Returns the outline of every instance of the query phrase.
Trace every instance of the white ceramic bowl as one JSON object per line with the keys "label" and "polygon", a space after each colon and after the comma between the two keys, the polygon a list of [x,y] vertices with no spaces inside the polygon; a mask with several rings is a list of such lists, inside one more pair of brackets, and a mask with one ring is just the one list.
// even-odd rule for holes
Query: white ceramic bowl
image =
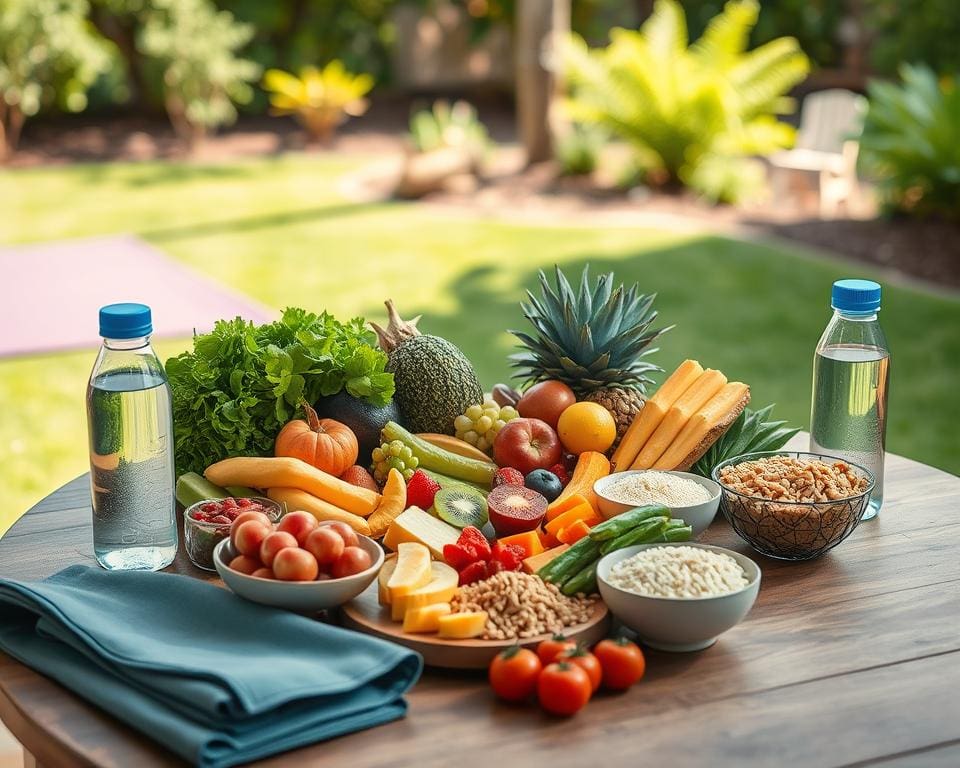
{"label": "white ceramic bowl", "polygon": [[217,571],[228,588],[238,595],[254,602],[304,613],[312,613],[342,605],[362,593],[376,577],[384,560],[384,551],[377,542],[368,537],[358,534],[358,544],[369,553],[373,562],[370,568],[351,576],[323,581],[295,582],[265,579],[244,574],[229,568],[228,564],[236,555],[228,538],[222,541],[214,549],[213,560]]}
{"label": "white ceramic bowl", "polygon": [[[691,480],[705,488],[710,494],[710,500],[698,504],[686,506],[669,506],[674,518],[682,519],[693,528],[693,537],[697,537],[709,527],[716,515],[720,501],[721,493],[721,486],[713,480],[692,473],[668,470],[668,474]],[[652,471],[660,472],[662,470],[632,470],[608,475],[597,480],[594,485],[594,491],[597,495],[600,513],[606,520],[636,507],[636,504],[621,502],[610,496],[610,487],[628,477]]]}
{"label": "white ceramic bowl", "polygon": [[[597,577],[600,594],[611,611],[623,624],[637,632],[643,642],[655,648],[668,651],[692,651],[704,649],[715,643],[719,636],[736,625],[747,615],[754,603],[759,590],[761,575],[758,565],[748,557],[724,548],[689,542],[638,545],[613,552],[602,558],[598,564]],[[733,557],[744,570],[749,581],[747,586],[738,591],[715,597],[681,599],[644,596],[620,589],[610,584],[608,580],[611,568],[617,563],[645,549],[657,547],[688,546],[715,551]]]}

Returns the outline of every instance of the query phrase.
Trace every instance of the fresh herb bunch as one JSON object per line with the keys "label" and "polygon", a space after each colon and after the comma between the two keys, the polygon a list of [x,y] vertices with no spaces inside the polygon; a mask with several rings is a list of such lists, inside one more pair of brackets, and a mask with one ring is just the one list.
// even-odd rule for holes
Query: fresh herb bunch
{"label": "fresh herb bunch", "polygon": [[714,467],[726,459],[747,453],[777,450],[799,432],[799,428],[788,427],[786,421],[766,421],[774,406],[772,404],[756,412],[747,407],[728,429],[693,466],[691,471],[702,476],[709,478]]}
{"label": "fresh herb bunch", "polygon": [[387,355],[374,347],[376,339],[359,317],[342,324],[326,312],[319,315],[295,308],[287,308],[279,321],[258,326],[240,319],[218,321],[211,333],[194,336],[194,349],[167,360],[166,370],[172,391],[176,464],[178,473],[193,471],[200,473],[212,463],[233,455],[270,455],[277,432],[294,415],[301,400],[313,403],[321,396],[332,395],[344,388],[351,395],[381,407],[391,400],[394,390],[393,375],[385,371]]}

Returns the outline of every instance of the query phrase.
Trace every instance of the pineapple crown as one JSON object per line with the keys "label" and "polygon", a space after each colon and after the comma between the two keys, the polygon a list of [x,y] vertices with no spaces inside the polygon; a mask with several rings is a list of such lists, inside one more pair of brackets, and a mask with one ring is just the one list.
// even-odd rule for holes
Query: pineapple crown
{"label": "pineapple crown", "polygon": [[533,335],[520,331],[509,331],[521,341],[522,350],[510,356],[511,365],[518,370],[513,376],[530,382],[551,379],[563,381],[580,394],[608,386],[634,387],[644,393],[646,384],[654,382],[646,374],[663,369],[643,359],[659,350],[649,344],[674,326],[649,330],[658,313],[652,307],[656,294],[641,294],[637,283],[627,289],[621,284],[614,288],[613,272],[600,275],[591,288],[588,264],[583,270],[578,291],[574,290],[559,267],[555,266],[556,288],[552,287],[543,270],[539,271],[541,298],[527,290],[528,302],[521,302],[521,309],[536,331]]}
{"label": "pineapple crown", "polygon": [[384,302],[388,313],[388,324],[386,329],[372,321],[368,323],[377,335],[380,348],[389,354],[406,340],[422,334],[417,325],[423,315],[419,315],[410,320],[405,320],[401,317],[392,300],[388,299]]}

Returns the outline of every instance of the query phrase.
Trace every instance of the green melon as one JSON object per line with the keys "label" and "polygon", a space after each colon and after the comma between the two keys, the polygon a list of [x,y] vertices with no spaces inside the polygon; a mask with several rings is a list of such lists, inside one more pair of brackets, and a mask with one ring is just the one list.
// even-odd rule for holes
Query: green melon
{"label": "green melon", "polygon": [[400,317],[391,300],[386,302],[389,318],[387,329],[371,323],[378,335],[381,348],[388,354],[387,370],[394,374],[395,386],[394,400],[399,408],[404,425],[413,433],[429,432],[454,434],[454,419],[471,405],[483,402],[483,392],[472,364],[459,348],[447,340],[437,336],[422,334],[416,327],[419,317],[407,322]]}

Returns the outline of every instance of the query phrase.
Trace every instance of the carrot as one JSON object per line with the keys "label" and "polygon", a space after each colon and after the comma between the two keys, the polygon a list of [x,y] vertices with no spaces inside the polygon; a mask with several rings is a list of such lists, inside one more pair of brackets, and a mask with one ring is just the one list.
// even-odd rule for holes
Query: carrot
{"label": "carrot", "polygon": [[334,506],[363,517],[370,515],[381,501],[381,494],[349,484],[298,459],[286,457],[234,457],[217,462],[206,469],[204,476],[213,483],[222,487],[231,486],[247,486],[257,488],[292,488],[304,491]]}
{"label": "carrot", "polygon": [[348,524],[358,533],[369,536],[371,532],[370,526],[364,518],[346,511],[299,489],[279,487],[268,489],[267,494],[270,499],[285,504],[288,511],[307,511],[320,521],[340,521]]}

